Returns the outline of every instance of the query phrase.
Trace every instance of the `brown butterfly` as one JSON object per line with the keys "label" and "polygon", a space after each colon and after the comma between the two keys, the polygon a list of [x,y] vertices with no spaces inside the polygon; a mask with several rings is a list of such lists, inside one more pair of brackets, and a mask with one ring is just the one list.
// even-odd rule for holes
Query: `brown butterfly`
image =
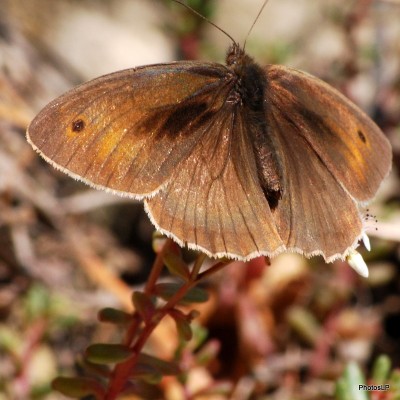
{"label": "brown butterfly", "polygon": [[133,68],[101,77],[77,87],[47,105],[32,122],[28,130],[28,141],[53,166],[94,187],[137,199],[143,199],[150,218],[157,229],[181,244],[215,257],[225,256],[245,260],[262,255],[273,256],[285,251],[294,251],[309,256],[321,254],[327,261],[345,257],[357,244],[363,233],[361,206],[372,199],[391,167],[391,149],[388,141],[371,119],[340,93],[322,81],[303,72],[277,65],[258,66],[237,43],[233,43],[228,52],[225,65],[215,63],[184,61]]}

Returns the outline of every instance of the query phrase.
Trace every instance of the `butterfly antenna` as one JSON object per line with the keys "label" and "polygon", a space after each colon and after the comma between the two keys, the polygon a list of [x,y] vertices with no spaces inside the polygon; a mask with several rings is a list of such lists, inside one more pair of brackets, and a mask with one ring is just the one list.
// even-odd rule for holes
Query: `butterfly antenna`
{"label": "butterfly antenna", "polygon": [[236,42],[231,35],[230,35],[225,31],[217,25],[198,12],[187,4],[179,0],[172,0],[175,2],[183,6],[199,17],[201,18],[216,28],[221,32],[227,36],[233,43],[237,43]]}
{"label": "butterfly antenna", "polygon": [[244,51],[246,46],[247,40],[252,30],[260,16],[263,11],[269,0],[265,0],[255,19],[248,32],[245,39],[243,47],[243,49]]}

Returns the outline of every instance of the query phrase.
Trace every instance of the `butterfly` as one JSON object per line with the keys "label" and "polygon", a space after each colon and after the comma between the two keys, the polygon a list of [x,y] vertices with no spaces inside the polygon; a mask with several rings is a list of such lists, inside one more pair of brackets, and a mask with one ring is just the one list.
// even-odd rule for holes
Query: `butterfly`
{"label": "butterfly", "polygon": [[138,67],[106,75],[78,86],[50,103],[31,122],[27,134],[28,141],[41,156],[56,168],[98,189],[144,201],[145,209],[157,230],[172,238],[178,243],[203,252],[212,257],[225,257],[246,260],[262,255],[272,257],[282,252],[296,252],[307,256],[322,255],[327,262],[344,257],[355,247],[363,233],[363,206],[373,198],[391,166],[391,147],[382,132],[366,114],[331,86],[304,72],[278,65],[259,65],[234,41],[227,54],[226,65],[211,62],[183,61]]}

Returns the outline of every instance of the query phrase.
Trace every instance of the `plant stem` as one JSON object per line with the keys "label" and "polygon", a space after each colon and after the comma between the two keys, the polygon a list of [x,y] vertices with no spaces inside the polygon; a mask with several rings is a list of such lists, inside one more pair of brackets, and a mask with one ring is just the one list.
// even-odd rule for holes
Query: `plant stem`
{"label": "plant stem", "polygon": [[[158,253],[154,262],[148,279],[144,290],[146,294],[151,294],[152,291],[157,281],[164,266],[163,260],[166,252],[172,243],[172,240],[168,238],[160,252]],[[128,329],[123,343],[128,346],[131,346],[141,322],[142,321],[136,314],[134,320],[131,324]]]}
{"label": "plant stem", "polygon": [[110,383],[108,392],[106,395],[105,400],[114,400],[123,389],[126,382],[129,378],[137,362],[137,357],[151,334],[160,322],[168,313],[186,294],[192,287],[196,285],[197,281],[190,281],[183,285],[171,299],[160,309],[157,312],[150,323],[146,325],[135,343],[131,348],[133,351],[133,356],[124,362],[116,365]]}
{"label": "plant stem", "polygon": [[[133,351],[133,356],[125,361],[116,365],[110,379],[108,391],[105,396],[104,400],[115,400],[124,388],[127,381],[131,375],[137,362],[138,356],[152,332],[160,322],[179,302],[187,293],[194,286],[201,280],[222,269],[227,264],[221,261],[200,274],[199,271],[202,264],[206,257],[200,253],[194,265],[190,280],[183,285],[168,301],[164,306],[157,310],[150,322],[146,324],[135,342],[130,346]],[[158,255],[155,261],[145,289],[146,294],[151,294],[163,267],[163,259],[164,255],[171,243],[169,238]],[[128,330],[125,342],[128,346],[134,338],[141,321],[139,318],[134,320]]]}
{"label": "plant stem", "polygon": [[157,255],[152,268],[146,284],[144,292],[148,294],[152,293],[154,287],[164,266],[164,261],[163,263],[164,256],[167,251],[173,242],[172,239],[168,238],[160,252]]}
{"label": "plant stem", "polygon": [[200,254],[197,258],[195,262],[190,275],[190,279],[193,280],[197,279],[200,269],[206,257],[206,255],[204,254]]}

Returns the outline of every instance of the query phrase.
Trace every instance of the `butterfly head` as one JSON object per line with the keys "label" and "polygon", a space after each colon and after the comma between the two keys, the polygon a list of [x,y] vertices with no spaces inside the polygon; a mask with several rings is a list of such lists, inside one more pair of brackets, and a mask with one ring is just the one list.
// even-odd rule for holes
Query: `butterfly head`
{"label": "butterfly head", "polygon": [[234,42],[229,48],[227,54],[226,58],[226,62],[227,66],[231,66],[233,67],[238,64],[238,63],[245,55],[244,51],[240,46],[239,44]]}
{"label": "butterfly head", "polygon": [[239,44],[234,42],[229,48],[227,53],[226,60],[226,65],[230,68],[237,74],[241,76],[246,65],[254,61],[246,54],[244,50]]}

